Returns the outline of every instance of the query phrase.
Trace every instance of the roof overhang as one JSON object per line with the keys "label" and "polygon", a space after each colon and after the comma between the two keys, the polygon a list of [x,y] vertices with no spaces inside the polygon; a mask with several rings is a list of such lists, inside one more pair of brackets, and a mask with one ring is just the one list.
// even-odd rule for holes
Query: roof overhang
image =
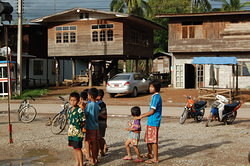
{"label": "roof overhang", "polygon": [[[77,15],[77,14],[89,12],[90,13],[95,13],[102,14],[107,16],[109,16],[104,19],[125,19],[145,24],[149,27],[153,29],[158,29],[165,30],[166,28],[149,20],[136,16],[123,13],[113,12],[102,11],[93,9],[81,8],[75,8],[67,10],[61,12],[46,16],[31,20],[30,22],[33,23],[44,23],[55,22],[59,22],[58,19],[59,21],[62,17],[66,17],[69,15]],[[73,20],[68,20],[71,21]]]}
{"label": "roof overhang", "polygon": [[199,13],[191,13],[175,14],[157,14],[156,17],[159,18],[178,18],[195,17],[207,17],[212,16],[210,17],[217,16],[225,16],[246,15],[250,15],[250,11],[238,11],[234,12],[215,12]]}
{"label": "roof overhang", "polygon": [[193,64],[208,64],[223,65],[233,64],[237,64],[237,58],[235,57],[194,57],[192,63]]}

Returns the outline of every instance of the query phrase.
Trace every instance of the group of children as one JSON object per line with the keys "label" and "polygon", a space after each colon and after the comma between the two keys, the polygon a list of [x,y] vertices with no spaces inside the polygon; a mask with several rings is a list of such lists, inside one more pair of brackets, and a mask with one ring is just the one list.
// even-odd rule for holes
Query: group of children
{"label": "group of children", "polygon": [[[75,166],[83,166],[83,154],[84,154],[90,165],[96,165],[98,161],[97,159],[99,152],[101,156],[105,156],[106,142],[104,138],[107,125],[107,113],[106,104],[102,100],[104,94],[103,90],[97,90],[96,88],[92,88],[87,91],[84,91],[79,94],[75,92],[70,94],[69,101],[71,106],[68,112],[69,125],[68,134],[68,145],[74,149],[73,152],[76,161]],[[134,118],[128,123],[129,127],[125,129],[129,132],[128,138],[125,143],[127,154],[123,159],[126,160],[132,160],[130,145],[132,145],[136,153],[137,157],[134,161],[137,162],[143,162],[143,157],[149,158],[144,163],[151,164],[158,163],[158,136],[159,130],[162,114],[162,100],[160,94],[159,94],[161,86],[160,82],[156,81],[152,81],[149,88],[150,93],[153,93],[150,104],[149,111],[141,115],[140,107],[136,106],[131,108],[131,114]],[[141,127],[140,120],[145,117],[149,117],[148,118],[145,134],[145,142],[147,143],[148,153],[144,156],[141,155],[139,150],[138,145],[140,138]],[[84,148],[82,151],[83,143],[84,141]]]}
{"label": "group of children", "polygon": [[[69,101],[71,106],[68,111],[69,128],[68,131],[68,145],[73,148],[73,155],[75,158],[75,166],[82,166],[84,162],[83,161],[83,153],[88,161],[90,165],[95,165],[97,162],[97,158],[100,151],[101,156],[105,155],[106,143],[104,138],[107,125],[106,120],[107,122],[107,113],[106,104],[102,100],[104,94],[103,90],[97,90],[96,88],[92,88],[82,92],[79,94],[76,92],[72,92],[69,97]],[[84,149],[82,149],[84,143]]]}

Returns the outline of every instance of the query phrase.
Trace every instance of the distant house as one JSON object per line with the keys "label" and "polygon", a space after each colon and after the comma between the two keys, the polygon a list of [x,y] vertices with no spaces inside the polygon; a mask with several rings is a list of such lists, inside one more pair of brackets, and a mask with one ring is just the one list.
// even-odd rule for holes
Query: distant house
{"label": "distant house", "polygon": [[[38,23],[47,26],[48,30],[48,57],[52,57],[57,60],[62,59],[68,59],[72,60],[72,78],[76,78],[82,70],[84,74],[89,74],[89,81],[93,77],[99,80],[105,81],[111,69],[117,67],[118,60],[123,60],[126,65],[126,60],[132,59],[136,60],[143,59],[147,61],[153,57],[153,33],[154,29],[164,29],[157,24],[145,19],[139,17],[126,14],[102,11],[83,8],[75,8],[36,19],[30,21],[33,23]],[[79,62],[83,62],[76,71],[74,66]]]}
{"label": "distant house", "polygon": [[164,84],[168,85],[171,84],[171,69],[172,61],[171,63],[172,58],[172,54],[171,53],[163,52],[158,52],[154,54],[153,61],[152,69],[151,71],[154,78],[159,80]]}
{"label": "distant house", "polygon": [[[239,88],[246,88],[250,86],[250,30],[250,11],[245,11],[243,12],[229,12],[180,14],[165,14],[157,15],[157,17],[170,19],[168,23],[169,31],[169,39],[168,52],[173,53],[173,86],[176,88],[189,88],[212,87],[209,84],[209,71],[210,65],[196,65],[192,64],[193,57],[236,57],[238,62],[239,67],[238,74]],[[216,88],[231,88],[235,87],[235,83],[236,67],[233,65],[219,65],[215,66],[215,78],[217,82]]]}
{"label": "distant house", "polygon": [[[29,88],[43,86],[55,85],[56,81],[55,77],[56,71],[56,60],[53,58],[48,58],[48,54],[47,27],[39,25],[26,24],[21,27],[23,28],[22,33],[22,74],[23,88]],[[8,46],[11,50],[11,57],[12,61],[17,61],[17,25],[3,25],[5,27],[0,27],[0,47],[5,47],[4,28],[6,27],[8,31]],[[64,71],[71,69],[71,67],[68,67],[68,64],[71,64],[71,61],[61,60],[61,70]],[[68,75],[61,72],[60,76],[59,76],[61,80],[66,79],[71,79],[72,75]],[[0,60],[6,60],[5,57],[0,57]],[[16,74],[12,76],[16,78]]]}
{"label": "distant house", "polygon": [[171,60],[172,54],[164,52],[157,52],[159,53],[155,53],[154,56],[153,61],[153,65],[152,72],[155,73],[165,74],[170,73],[171,69]]}

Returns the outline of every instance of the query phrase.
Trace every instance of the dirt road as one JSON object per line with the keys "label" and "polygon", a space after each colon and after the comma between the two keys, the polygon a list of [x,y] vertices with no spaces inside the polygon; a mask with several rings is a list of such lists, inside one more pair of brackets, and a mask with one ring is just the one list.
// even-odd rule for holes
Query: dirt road
{"label": "dirt road", "polygon": [[[163,118],[160,130],[159,155],[160,161],[159,165],[188,166],[215,165],[223,165],[227,166],[236,165],[249,165],[247,156],[250,149],[250,119],[237,119],[233,125],[225,126],[215,122],[212,127],[205,128],[203,122],[195,123],[189,119],[184,125],[180,125],[177,119],[167,118]],[[50,127],[44,125],[50,115],[43,114],[39,114],[35,121],[29,124],[25,124],[16,121],[16,115],[12,114],[13,135],[14,143],[8,145],[8,131],[7,114],[1,113],[0,118],[0,166],[15,166],[19,165],[26,166],[35,166],[44,165],[53,166],[57,165],[64,166],[68,166],[73,165],[72,149],[67,146],[67,137],[65,133],[58,135],[53,135],[50,130]],[[124,130],[129,118],[110,117],[108,121],[108,126],[106,138],[109,145],[109,149],[108,156],[101,158],[99,165],[109,166],[112,165],[116,166],[146,165],[143,163],[134,165],[133,161],[125,161],[121,159],[125,154],[124,142],[127,136],[127,131]],[[142,122],[143,129],[140,146],[139,147],[142,153],[146,153],[146,146],[142,139],[145,131],[146,118]]]}

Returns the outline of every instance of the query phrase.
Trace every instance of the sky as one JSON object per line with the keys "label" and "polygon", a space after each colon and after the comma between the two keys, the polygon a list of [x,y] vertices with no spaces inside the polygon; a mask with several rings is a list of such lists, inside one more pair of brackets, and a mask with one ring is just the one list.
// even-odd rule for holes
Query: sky
{"label": "sky", "polygon": [[[212,5],[213,8],[220,8],[222,6],[222,2],[219,1],[221,0],[209,0]],[[250,2],[250,0],[240,0],[241,2],[242,3],[246,2]],[[250,10],[249,6],[247,9],[248,10]],[[228,2],[230,1],[228,0],[227,0]]]}
{"label": "sky", "polygon": [[[82,8],[88,8],[100,10],[109,11],[110,9],[109,5],[112,0],[23,0],[24,6],[23,18],[28,21],[31,19],[33,19],[49,15],[55,13],[73,8],[79,7]],[[17,1],[19,0],[2,0],[2,2],[8,2],[13,6],[14,10],[12,14],[13,16],[13,21],[11,22],[17,22]],[[222,3],[218,0],[209,0],[213,8],[220,8]],[[241,0],[242,3],[250,0]],[[250,10],[250,8],[247,9]]]}
{"label": "sky", "polygon": [[[27,20],[33,19],[49,15],[55,13],[73,8],[78,8],[76,7],[84,8],[88,8],[102,10],[108,11],[110,10],[109,5],[111,1],[112,0],[23,0],[23,18]],[[2,2],[8,2],[12,5],[14,9],[12,14],[13,16],[13,21],[14,23],[17,18],[17,1],[19,0],[2,0]]]}

